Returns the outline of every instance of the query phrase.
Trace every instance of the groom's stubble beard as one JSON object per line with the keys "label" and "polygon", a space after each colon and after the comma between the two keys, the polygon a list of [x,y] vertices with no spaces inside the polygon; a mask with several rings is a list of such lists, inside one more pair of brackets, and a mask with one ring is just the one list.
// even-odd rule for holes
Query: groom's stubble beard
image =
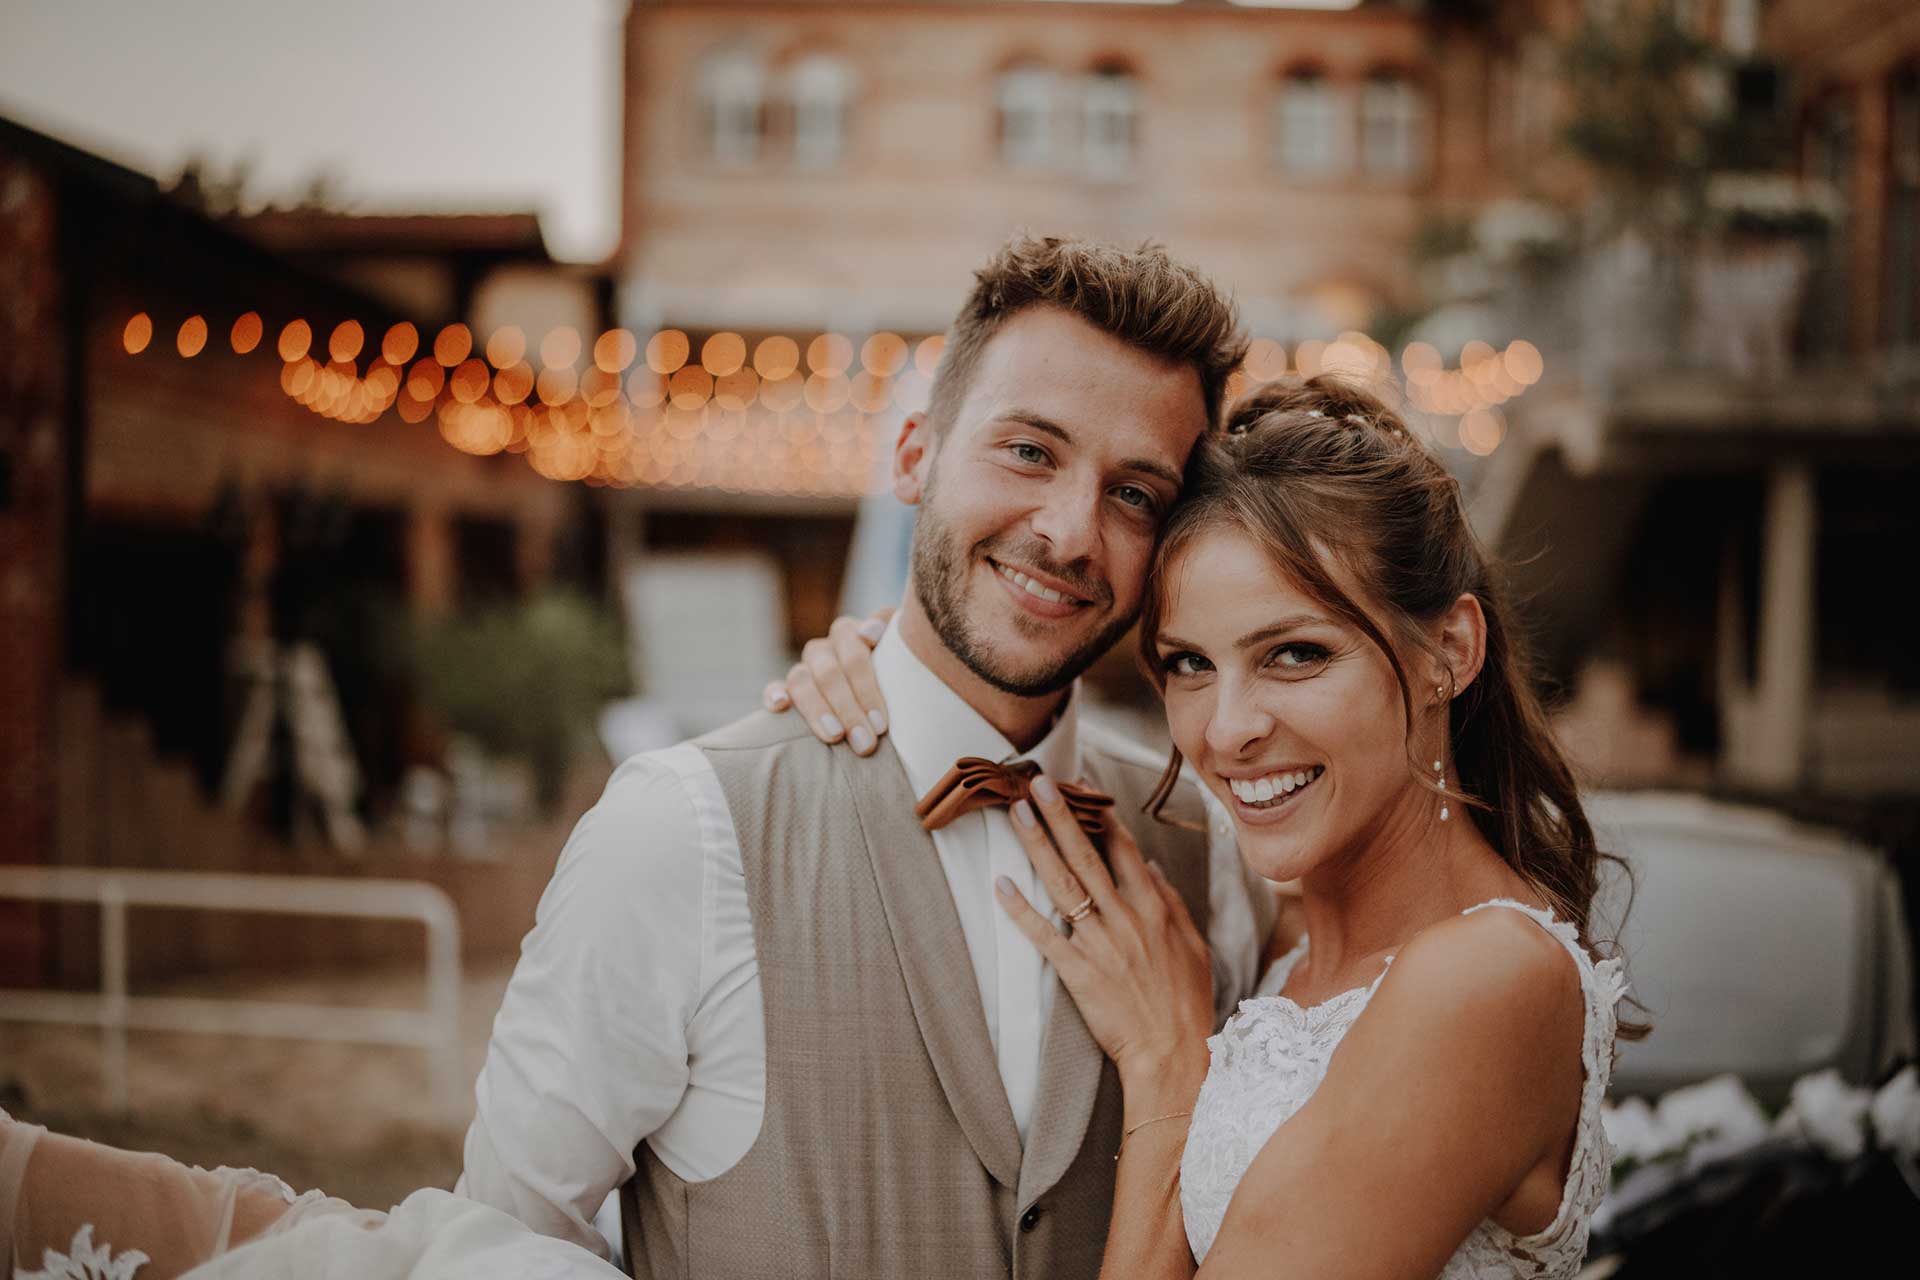
{"label": "groom's stubble beard", "polygon": [[970,549],[962,547],[937,508],[935,474],[930,474],[917,517],[910,551],[911,573],[915,594],[936,636],[972,673],[997,690],[1020,697],[1042,697],[1062,691],[1116,644],[1135,622],[1139,608],[1117,617],[1086,641],[1055,661],[1029,670],[1019,670],[998,653],[990,637],[968,616],[963,596],[968,567],[974,558],[991,555],[997,546],[1008,551],[1008,557],[1055,576],[1098,605],[1110,603],[1113,590],[1104,582],[1053,562],[1037,544],[997,538],[985,539]]}

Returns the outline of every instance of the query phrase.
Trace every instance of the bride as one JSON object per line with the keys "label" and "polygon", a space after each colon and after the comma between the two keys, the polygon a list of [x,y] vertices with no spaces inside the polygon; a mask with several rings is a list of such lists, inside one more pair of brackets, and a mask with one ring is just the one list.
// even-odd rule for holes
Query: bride
{"label": "bride", "polygon": [[[1013,817],[1055,911],[1079,919],[1066,934],[1003,880],[1000,903],[1052,964],[1123,1080],[1126,1114],[1103,1275],[1134,1277],[1333,1276],[1348,1277],[1573,1277],[1612,1164],[1600,1117],[1616,1036],[1644,1033],[1616,1020],[1625,985],[1619,959],[1594,959],[1587,921],[1601,855],[1517,653],[1514,622],[1466,521],[1456,481],[1391,412],[1371,396],[1325,378],[1267,386],[1234,408],[1225,434],[1198,447],[1181,501],[1164,528],[1140,621],[1141,657],[1164,701],[1175,749],[1161,800],[1185,763],[1234,817],[1243,858],[1269,881],[1298,881],[1306,933],[1212,1037],[1207,947],[1177,897],[1120,827],[1109,823],[1104,860],[1076,825],[1051,781],[1037,779]],[[835,624],[839,645],[817,641],[770,699],[818,721],[865,722],[853,688],[872,689],[853,624]]]}

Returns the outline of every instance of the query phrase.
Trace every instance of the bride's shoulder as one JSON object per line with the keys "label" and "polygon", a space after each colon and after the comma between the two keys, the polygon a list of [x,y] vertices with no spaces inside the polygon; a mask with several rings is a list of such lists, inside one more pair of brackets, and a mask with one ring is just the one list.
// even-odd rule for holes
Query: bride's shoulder
{"label": "bride's shoulder", "polygon": [[1369,1008],[1376,1022],[1393,1024],[1397,1038],[1412,1038],[1430,1045],[1456,1040],[1484,1047],[1490,1040],[1503,1046],[1502,1053],[1548,1061],[1570,1049],[1577,1062],[1586,1008],[1580,970],[1565,944],[1539,920],[1520,910],[1480,910],[1439,922],[1420,931],[1401,948]]}

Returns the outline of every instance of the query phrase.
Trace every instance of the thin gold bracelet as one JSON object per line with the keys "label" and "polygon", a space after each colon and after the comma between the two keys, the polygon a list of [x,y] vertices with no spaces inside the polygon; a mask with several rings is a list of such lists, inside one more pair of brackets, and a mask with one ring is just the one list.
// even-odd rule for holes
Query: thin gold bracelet
{"label": "thin gold bracelet", "polygon": [[1124,1131],[1120,1146],[1113,1159],[1117,1162],[1120,1157],[1120,1151],[1124,1149],[1125,1140],[1141,1129],[1156,1123],[1167,1120],[1192,1116],[1191,1110],[1187,1110],[1154,1117],[1140,1122]]}

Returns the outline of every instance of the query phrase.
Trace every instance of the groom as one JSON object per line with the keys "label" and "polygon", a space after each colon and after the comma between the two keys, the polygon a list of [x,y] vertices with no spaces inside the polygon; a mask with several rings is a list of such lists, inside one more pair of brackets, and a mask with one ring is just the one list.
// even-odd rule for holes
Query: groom
{"label": "groom", "polygon": [[1159,526],[1178,496],[1188,451],[1218,419],[1226,378],[1244,351],[1231,305],[1200,275],[1157,251],[1022,236],[993,256],[954,322],[926,411],[906,419],[894,450],[892,490],[918,510],[907,593],[873,660],[892,725],[869,757],[819,744],[798,717],[752,716],[700,739],[624,761],[563,851],[499,1013],[480,1078],[460,1190],[548,1233],[601,1249],[589,1219],[618,1186],[629,1268],[645,1277],[978,1276],[1049,1280],[1097,1276],[1110,1208],[1121,1112],[1118,1080],[1050,969],[992,899],[997,875],[1046,904],[1004,809],[978,808],[927,831],[915,806],[965,756],[1036,763],[1048,777],[1097,787],[1178,889],[1213,943],[1220,1013],[1251,989],[1263,930],[1224,821],[1185,783],[1167,809],[1184,827],[1141,817],[1164,762],[1081,721],[1073,682],[1134,620]]}

